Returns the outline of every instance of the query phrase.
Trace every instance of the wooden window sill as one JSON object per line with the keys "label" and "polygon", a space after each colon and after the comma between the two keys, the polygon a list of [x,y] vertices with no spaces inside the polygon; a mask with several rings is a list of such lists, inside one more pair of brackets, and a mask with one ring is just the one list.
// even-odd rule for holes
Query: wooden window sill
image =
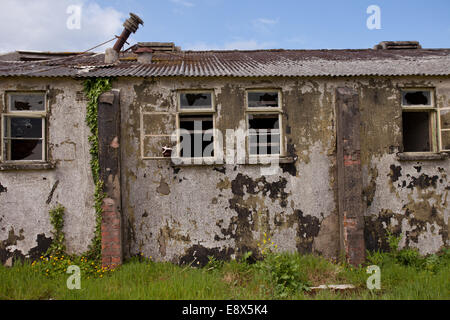
{"label": "wooden window sill", "polygon": [[403,152],[401,153],[397,153],[397,160],[400,161],[424,161],[439,160],[443,160],[448,159],[449,156],[448,153],[443,152],[439,153],[427,152]]}
{"label": "wooden window sill", "polygon": [[30,163],[21,162],[14,163],[16,162],[5,162],[1,163],[0,161],[0,171],[11,171],[32,170],[48,170],[56,168],[56,164],[52,162],[38,162],[34,163],[30,162]]}
{"label": "wooden window sill", "polygon": [[[172,166],[208,166],[227,165],[226,161],[224,160],[220,163],[216,160],[207,162],[203,161],[200,163],[195,163],[193,159],[188,159],[176,158],[176,162],[175,164],[172,160]],[[264,166],[272,164],[270,162],[266,163],[265,163],[263,158],[262,162],[256,162],[255,160],[255,163],[249,161],[248,157],[244,163],[232,163],[230,164],[241,165],[259,165]],[[277,159],[279,164],[285,164],[294,163],[296,159],[293,157],[280,157]],[[167,159],[171,159],[169,156]]]}

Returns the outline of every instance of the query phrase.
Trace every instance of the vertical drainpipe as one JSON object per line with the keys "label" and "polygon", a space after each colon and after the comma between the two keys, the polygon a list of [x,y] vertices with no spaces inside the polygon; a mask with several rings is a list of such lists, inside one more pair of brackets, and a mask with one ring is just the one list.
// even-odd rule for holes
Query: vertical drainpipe
{"label": "vertical drainpipe", "polygon": [[360,136],[361,124],[358,92],[352,88],[343,87],[336,89],[336,127],[337,150],[338,204],[340,229],[340,239],[341,253],[345,256],[346,262],[356,266],[363,263],[365,259],[364,218],[364,208],[362,198],[362,181]]}
{"label": "vertical drainpipe", "polygon": [[98,125],[100,179],[104,182],[103,191],[105,195],[102,206],[102,220],[101,225],[102,241],[102,266],[109,268],[113,268],[123,262],[123,228],[121,198],[120,167],[120,160],[121,156],[120,145],[120,90],[113,89],[100,95],[98,101],[98,117],[97,121]]}
{"label": "vertical drainpipe", "polygon": [[[101,241],[102,267],[113,268],[123,263],[123,251],[124,246],[123,237],[123,222],[121,200],[121,187],[120,174],[121,170],[120,131],[121,126],[120,105],[120,90],[113,89],[100,95],[98,99],[98,113],[97,122],[98,128],[100,177],[104,183],[104,187],[103,191],[106,196],[102,204]],[[119,53],[130,34],[135,32],[143,21],[136,15],[130,12],[130,18],[123,23],[124,29],[122,33],[118,38],[113,48],[107,49],[105,53],[105,63],[113,63],[118,60]]]}

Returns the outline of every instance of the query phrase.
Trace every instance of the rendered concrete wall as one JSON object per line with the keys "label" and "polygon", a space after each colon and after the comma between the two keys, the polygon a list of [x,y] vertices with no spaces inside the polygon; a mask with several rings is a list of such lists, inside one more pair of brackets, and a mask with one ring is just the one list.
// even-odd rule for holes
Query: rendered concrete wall
{"label": "rendered concrete wall", "polygon": [[[121,102],[124,119],[128,119],[122,128],[124,146],[122,158],[123,208],[127,227],[125,232],[127,247],[125,251],[130,255],[142,252],[157,259],[184,262],[192,261],[194,254],[202,263],[210,253],[225,258],[237,256],[244,251],[257,251],[257,244],[266,232],[282,250],[319,253],[335,258],[339,251],[339,225],[336,201],[335,88],[348,86],[356,89],[360,97],[362,161],[365,211],[365,236],[368,248],[375,249],[386,246],[386,230],[405,235],[402,244],[420,248],[421,253],[435,252],[448,243],[448,183],[446,174],[449,169],[449,160],[398,163],[395,153],[401,148],[401,127],[400,86],[435,86],[438,106],[448,105],[450,80],[443,78],[409,78],[301,79],[254,79],[250,78],[230,79],[163,78],[154,80],[128,79],[118,80],[116,87],[124,88]],[[288,154],[298,158],[294,164],[284,164],[276,176],[263,177],[257,165],[226,165],[172,166],[169,160],[142,160],[138,157],[140,142],[140,112],[145,111],[176,111],[176,89],[214,89],[216,97],[216,126],[219,130],[245,128],[244,103],[246,88],[281,88],[283,98],[283,127]],[[393,184],[389,177],[393,163],[402,168],[408,183],[424,174],[436,183],[427,185],[414,183],[408,188]],[[413,167],[418,165],[423,168],[420,174]],[[415,215],[405,209],[415,207]],[[385,224],[387,214],[394,217]]]}
{"label": "rendered concrete wall", "polygon": [[399,161],[394,153],[402,147],[402,121],[400,104],[400,87],[428,87],[435,88],[436,105],[440,108],[450,107],[450,80],[447,76],[439,78],[388,78],[376,80],[371,79],[365,82],[365,88],[361,89],[362,127],[362,165],[364,185],[363,195],[366,206],[365,232],[366,246],[370,250],[387,249],[387,230],[396,235],[402,235],[400,246],[417,247],[422,254],[428,254],[450,245],[449,235],[450,195],[450,181],[448,177],[450,169],[450,160]]}
{"label": "rendered concrete wall", "polygon": [[[399,88],[406,86],[435,88],[437,106],[448,107],[450,103],[450,79],[446,78],[377,78],[161,78],[157,79],[123,78],[114,80],[113,87],[121,90],[120,99],[122,119],[121,136],[121,185],[124,234],[124,252],[126,256],[142,253],[155,259],[177,262],[191,262],[195,258],[205,264],[208,254],[229,259],[250,250],[257,253],[257,244],[266,232],[281,250],[319,253],[329,257],[338,257],[340,248],[337,199],[335,102],[337,87],[349,87],[358,91],[361,116],[361,161],[365,220],[364,235],[367,249],[387,249],[387,231],[404,236],[400,246],[416,247],[424,254],[435,252],[448,245],[449,181],[450,160],[398,161],[396,154],[402,148],[402,125]],[[81,81],[66,79],[11,79],[1,79],[0,93],[11,90],[50,90],[49,141],[50,159],[56,160],[56,168],[46,170],[0,171],[0,249],[2,262],[12,255],[32,255],[49,244],[51,233],[48,210],[58,202],[67,207],[65,229],[68,249],[72,252],[82,252],[87,249],[94,232],[93,186],[89,162],[88,128],[84,125],[86,102],[82,97]],[[282,90],[283,104],[283,128],[287,153],[297,159],[294,163],[281,164],[278,174],[263,176],[259,165],[242,164],[175,166],[168,160],[141,160],[141,112],[176,110],[176,89],[214,89],[216,101],[216,127],[221,130],[245,128],[244,100],[246,88],[278,88]],[[173,122],[143,124],[171,129]]]}
{"label": "rendered concrete wall", "polygon": [[[257,252],[257,244],[266,232],[280,249],[304,252],[316,251],[332,257],[338,256],[339,234],[334,185],[335,175],[335,141],[333,117],[333,95],[326,82],[282,79],[249,80],[235,79],[151,79],[120,79],[114,86],[121,89],[122,119],[128,119],[122,123],[122,205],[127,227],[125,234],[128,248],[124,251],[131,255],[141,252],[156,259],[178,262],[191,262],[195,255],[200,263],[205,263],[208,255],[215,255],[221,258],[235,257],[246,251]],[[176,110],[177,89],[214,89],[216,101],[216,127],[223,132],[227,129],[245,129],[244,96],[246,88],[258,88],[262,87],[281,88],[285,112],[282,120],[288,154],[299,156],[295,164],[281,164],[279,172],[275,175],[263,176],[259,165],[221,165],[171,166],[170,160],[142,160],[138,157],[140,142],[140,112],[147,111]]]}
{"label": "rendered concrete wall", "polygon": [[88,140],[89,130],[85,124],[86,102],[82,93],[82,82],[68,79],[40,79],[13,78],[0,80],[0,107],[3,111],[5,91],[10,90],[49,90],[48,135],[48,149],[49,159],[57,164],[54,169],[40,170],[22,170],[0,171],[0,257],[1,263],[12,256],[16,258],[27,256],[34,258],[47,248],[51,240],[51,232],[52,228],[49,219],[49,210],[59,203],[66,207],[64,231],[66,235],[67,247],[69,252],[84,252],[87,248],[93,235],[95,222],[95,215],[93,207],[93,185],[90,166],[89,144]]}

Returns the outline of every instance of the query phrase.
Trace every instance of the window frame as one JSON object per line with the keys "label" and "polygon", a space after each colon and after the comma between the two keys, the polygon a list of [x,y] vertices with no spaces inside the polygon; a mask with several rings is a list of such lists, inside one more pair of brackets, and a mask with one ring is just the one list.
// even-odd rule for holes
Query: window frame
{"label": "window frame", "polygon": [[[266,159],[285,157],[284,135],[282,115],[283,115],[282,98],[282,90],[278,88],[250,88],[245,90],[245,109],[246,131],[247,132],[245,144],[246,144],[246,153],[250,163],[252,163],[258,159],[262,158]],[[250,129],[249,116],[252,115],[277,115],[279,123],[279,146],[280,146],[278,154],[251,154],[250,151],[249,133]],[[249,102],[248,95],[251,92],[271,93],[276,92],[278,95],[278,107],[249,107]]]}
{"label": "window frame", "polygon": [[[213,144],[214,156],[206,157],[181,157],[181,148],[176,148],[176,157],[184,162],[189,162],[193,161],[194,164],[202,164],[203,162],[210,163],[215,163],[218,159],[218,152],[219,144],[216,129],[216,104],[215,93],[214,89],[181,89],[176,91],[177,97],[176,127],[177,137],[177,145],[181,147],[180,126],[180,117],[185,116],[212,116],[213,132]],[[211,108],[203,108],[181,109],[181,94],[189,94],[192,93],[209,93],[211,96]]]}
{"label": "window frame", "polygon": [[[0,144],[1,142],[0,151],[0,162],[7,164],[16,164],[41,163],[45,163],[48,161],[47,156],[48,155],[47,148],[47,139],[48,107],[48,90],[35,90],[31,91],[23,90],[9,90],[4,92],[4,108],[1,112],[1,133]],[[5,150],[5,139],[11,140],[10,134],[6,137],[7,128],[5,126],[5,118],[42,118],[42,136],[40,140],[42,143],[42,158],[38,160],[6,160],[11,158],[10,154],[11,150]],[[35,110],[30,111],[24,110],[15,110],[11,111],[11,106],[12,96],[15,95],[43,95],[44,99],[44,110],[37,111]]]}
{"label": "window frame", "polygon": [[[215,102],[214,89],[192,89],[194,90],[180,89],[182,90],[177,90],[177,109],[179,113],[215,113]],[[198,94],[201,93],[209,93],[211,96],[211,108],[198,108],[182,109],[181,106],[181,94]]]}
{"label": "window frame", "polygon": [[[430,151],[404,151],[404,143],[403,130],[402,133],[402,144],[403,152],[414,153],[436,153],[441,151],[441,145],[440,147],[441,139],[439,118],[439,110],[435,104],[435,88],[429,87],[405,87],[400,89],[400,102],[402,113],[405,112],[428,112],[429,116],[429,131],[430,147]],[[423,91],[430,91],[430,100],[431,100],[429,105],[403,105],[403,92],[408,92]],[[403,126],[403,120],[402,122],[402,128]]]}

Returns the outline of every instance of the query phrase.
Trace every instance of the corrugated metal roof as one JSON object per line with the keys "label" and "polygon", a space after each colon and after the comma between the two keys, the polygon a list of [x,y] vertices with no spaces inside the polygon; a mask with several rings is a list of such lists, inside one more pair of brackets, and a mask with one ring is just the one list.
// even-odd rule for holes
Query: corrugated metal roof
{"label": "corrugated metal roof", "polygon": [[364,49],[358,50],[283,50],[226,51],[200,51],[154,52],[152,64],[141,64],[135,61],[120,61],[114,64],[104,65],[104,54],[88,53],[70,57],[52,59],[44,61],[0,61],[0,77],[16,76],[35,77],[123,77],[127,76],[146,77],[186,76],[191,77],[220,76],[238,77],[293,76],[393,76],[414,75],[445,76],[450,75],[450,49],[381,50]]}

